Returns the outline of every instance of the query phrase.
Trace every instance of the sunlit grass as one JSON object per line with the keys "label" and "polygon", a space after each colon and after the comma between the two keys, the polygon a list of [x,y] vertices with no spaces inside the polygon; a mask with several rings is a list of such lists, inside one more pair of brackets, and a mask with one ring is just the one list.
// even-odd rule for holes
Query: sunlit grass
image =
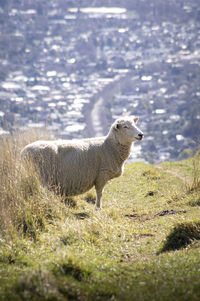
{"label": "sunlit grass", "polygon": [[[103,210],[95,211],[94,207],[95,193],[94,189],[87,193],[74,198],[63,198],[42,186],[37,173],[31,165],[23,166],[18,154],[24,143],[17,144],[12,139],[1,144],[1,170],[5,169],[5,177],[1,178],[1,205],[0,209],[1,223],[0,258],[1,278],[0,283],[2,300],[137,300],[200,300],[200,280],[199,276],[200,266],[199,216],[200,212],[198,187],[195,183],[199,182],[199,173],[195,171],[192,160],[164,164],[164,170],[148,164],[138,163],[126,165],[124,175],[108,183],[103,194]],[[186,184],[183,178],[186,174],[190,182],[191,190]]]}

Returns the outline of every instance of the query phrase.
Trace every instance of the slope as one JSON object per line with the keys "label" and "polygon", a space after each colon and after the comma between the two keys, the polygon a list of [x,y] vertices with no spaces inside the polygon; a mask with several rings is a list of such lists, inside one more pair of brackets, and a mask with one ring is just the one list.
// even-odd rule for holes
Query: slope
{"label": "slope", "polygon": [[[125,166],[125,172],[123,176],[110,182],[105,188],[103,210],[96,212],[94,208],[94,190],[73,199],[63,199],[52,192],[44,192],[39,184],[36,194],[28,191],[26,197],[29,203],[37,205],[35,209],[31,209],[32,219],[28,219],[29,223],[24,223],[26,227],[12,227],[12,231],[2,231],[0,243],[0,300],[7,300],[176,300],[200,300],[200,225],[199,221],[200,213],[200,192],[199,153],[193,159],[177,162],[163,163],[160,168],[149,164],[139,163],[130,164]],[[41,215],[41,207],[46,208],[44,204],[45,194],[49,201],[48,214],[45,215],[42,223],[33,223],[34,216]],[[186,176],[188,181],[183,181]]]}

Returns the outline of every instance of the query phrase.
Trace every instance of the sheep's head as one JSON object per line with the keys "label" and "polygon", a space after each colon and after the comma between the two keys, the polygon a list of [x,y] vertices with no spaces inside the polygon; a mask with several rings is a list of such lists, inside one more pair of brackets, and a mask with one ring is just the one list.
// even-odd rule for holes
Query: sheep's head
{"label": "sheep's head", "polygon": [[138,117],[130,118],[132,117],[127,117],[125,118],[118,119],[114,122],[113,127],[112,126],[116,139],[120,142],[118,143],[123,144],[132,143],[133,142],[142,140],[143,136],[143,133],[136,125],[139,119]]}

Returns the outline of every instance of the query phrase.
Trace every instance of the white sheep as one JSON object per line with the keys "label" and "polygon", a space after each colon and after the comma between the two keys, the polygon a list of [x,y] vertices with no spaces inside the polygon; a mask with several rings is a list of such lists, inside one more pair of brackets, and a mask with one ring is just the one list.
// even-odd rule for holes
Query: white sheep
{"label": "white sheep", "polygon": [[99,210],[102,206],[102,200],[101,200],[103,189],[106,183],[113,178],[118,177],[123,173],[123,168],[125,160],[129,157],[132,143],[143,138],[143,133],[136,125],[138,118],[125,117],[118,119],[113,123],[107,136],[95,138],[76,140],[37,141],[26,146],[22,151],[22,156],[31,157],[33,161],[39,168],[43,182],[46,184],[59,187],[61,193],[67,196],[74,196],[85,192],[95,186],[96,194],[96,199],[95,208]]}

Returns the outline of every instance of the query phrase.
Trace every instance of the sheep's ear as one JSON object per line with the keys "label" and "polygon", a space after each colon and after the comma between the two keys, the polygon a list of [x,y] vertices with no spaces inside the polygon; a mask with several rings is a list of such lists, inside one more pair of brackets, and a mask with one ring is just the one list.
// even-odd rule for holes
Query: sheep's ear
{"label": "sheep's ear", "polygon": [[139,117],[135,117],[134,120],[135,123],[137,123],[139,119]]}

